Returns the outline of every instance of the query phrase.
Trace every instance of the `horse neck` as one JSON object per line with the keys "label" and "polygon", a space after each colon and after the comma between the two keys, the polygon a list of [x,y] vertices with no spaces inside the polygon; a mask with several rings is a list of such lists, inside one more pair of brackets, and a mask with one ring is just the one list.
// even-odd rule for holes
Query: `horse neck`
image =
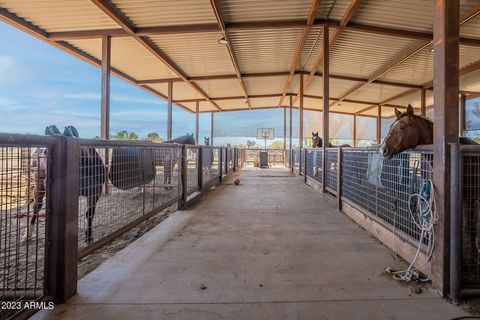
{"label": "horse neck", "polygon": [[426,119],[417,116],[416,119],[417,124],[420,126],[420,132],[419,143],[420,145],[431,144],[433,143],[433,125]]}

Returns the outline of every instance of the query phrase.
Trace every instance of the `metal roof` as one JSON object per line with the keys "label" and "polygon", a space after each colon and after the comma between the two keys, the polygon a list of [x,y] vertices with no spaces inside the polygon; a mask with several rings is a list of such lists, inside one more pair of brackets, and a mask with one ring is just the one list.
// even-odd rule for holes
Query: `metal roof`
{"label": "metal roof", "polygon": [[[330,51],[330,98],[332,112],[377,116],[377,104],[405,106],[409,103],[420,106],[420,88],[430,88],[433,75],[432,33],[433,21],[433,1],[419,0],[184,0],[180,1],[162,0],[0,0],[0,19],[95,65],[100,65],[103,35],[112,35],[112,65],[114,74],[152,93],[165,98],[168,91],[168,82],[173,81],[173,102],[188,110],[194,111],[198,102],[200,112],[240,110],[288,106],[291,94],[295,108],[299,106],[298,98],[300,73],[305,74],[304,104],[305,110],[321,110],[323,105],[322,78],[322,38],[324,25],[329,25]],[[480,93],[480,2],[476,0],[461,0],[460,89],[470,94]],[[230,43],[225,45],[217,43],[224,34]],[[427,90],[427,105],[433,104],[431,92]],[[391,115],[390,107],[381,114],[386,117]]]}

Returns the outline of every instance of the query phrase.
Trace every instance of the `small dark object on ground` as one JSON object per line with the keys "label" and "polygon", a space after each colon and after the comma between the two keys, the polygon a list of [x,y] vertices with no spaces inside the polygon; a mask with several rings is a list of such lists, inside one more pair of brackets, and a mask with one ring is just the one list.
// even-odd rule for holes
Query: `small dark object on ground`
{"label": "small dark object on ground", "polygon": [[207,288],[207,286],[203,284],[201,284],[199,288],[202,290],[206,290]]}
{"label": "small dark object on ground", "polygon": [[239,180],[238,178],[234,180],[234,184],[237,185],[241,184],[240,183],[240,178]]}

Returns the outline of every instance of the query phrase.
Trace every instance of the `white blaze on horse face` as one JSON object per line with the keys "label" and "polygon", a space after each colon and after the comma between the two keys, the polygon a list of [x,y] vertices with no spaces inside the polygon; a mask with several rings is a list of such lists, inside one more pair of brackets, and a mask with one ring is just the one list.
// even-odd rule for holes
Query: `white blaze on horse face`
{"label": "white blaze on horse face", "polygon": [[391,153],[391,150],[387,150],[386,142],[389,140],[395,126],[396,126],[400,123],[399,122],[397,119],[390,127],[390,129],[387,135],[382,142],[380,146],[379,152],[382,157],[387,158],[388,154]]}

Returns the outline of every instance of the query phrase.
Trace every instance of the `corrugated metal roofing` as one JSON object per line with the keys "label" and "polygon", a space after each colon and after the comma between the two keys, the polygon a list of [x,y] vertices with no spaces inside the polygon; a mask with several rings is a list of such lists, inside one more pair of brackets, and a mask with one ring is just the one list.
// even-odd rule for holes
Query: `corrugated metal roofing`
{"label": "corrugated metal roofing", "polygon": [[[204,99],[219,97],[243,97],[239,99],[213,100],[224,110],[247,109],[243,90],[238,79],[230,77],[237,74],[228,47],[217,42],[223,34],[216,30],[217,20],[210,0],[111,0],[112,5],[131,22],[134,28],[159,27],[156,34],[142,35],[165,58],[166,64],[132,36],[112,37],[112,66],[137,81],[143,80],[200,77],[204,79],[190,83],[177,80],[174,84],[174,100]],[[304,31],[312,0],[217,0],[221,13],[227,26],[229,39],[241,73],[279,73],[283,74],[258,77],[243,77],[248,96],[275,94],[275,97],[249,99],[252,107],[277,107],[287,81],[291,66]],[[421,40],[356,31],[347,28],[342,31],[330,53],[330,73],[339,75],[368,78],[416,46]],[[48,33],[57,32],[122,29],[119,25],[90,0],[0,0],[0,7],[5,9]],[[426,0],[363,0],[350,19],[352,23],[426,32],[432,32],[433,18],[433,2]],[[433,76],[433,56],[430,45],[399,64],[381,76],[381,80],[420,85],[431,81]],[[314,23],[307,37],[295,70],[311,72],[322,55],[322,26]],[[369,84],[346,99],[378,103],[410,89],[396,86]],[[322,0],[315,17],[338,21],[342,19],[352,0]],[[101,58],[101,33],[82,39],[66,39],[69,43],[85,54],[97,59]],[[362,82],[330,78],[330,97],[340,98]],[[460,48],[460,67],[480,62],[480,46],[462,46]],[[461,36],[480,39],[480,14],[461,25]],[[461,89],[480,92],[480,70],[460,78]],[[306,78],[305,95],[322,96],[322,77]],[[342,102],[341,107],[335,104],[331,109],[343,112],[358,112],[366,107],[365,103]],[[419,105],[419,91],[388,102],[404,105],[410,103]],[[461,0],[461,16],[479,6],[479,0]],[[322,99],[305,97],[304,104],[306,108],[322,109]],[[298,93],[299,75],[294,75],[286,93]],[[189,32],[189,28],[207,24],[214,26],[213,31]],[[158,33],[164,26],[186,26],[179,32]],[[167,95],[166,82],[148,85],[162,94]],[[200,104],[200,111],[217,110],[212,103],[203,100]],[[293,21],[294,26],[274,26],[281,21]],[[191,110],[195,110],[195,102],[181,103]],[[245,29],[245,22],[255,25]],[[330,36],[338,30],[331,27]],[[295,106],[299,102],[295,96]]]}
{"label": "corrugated metal roofing", "polygon": [[287,0],[264,0],[260,1],[256,0],[226,0],[224,1],[220,1],[222,11],[225,21],[229,22],[252,21],[275,20],[288,20],[306,19],[312,2],[311,0],[297,0],[293,1]]}
{"label": "corrugated metal roofing", "polygon": [[216,19],[211,7],[209,1],[188,0],[173,1],[169,0],[113,0],[112,2],[126,15],[135,26],[140,27],[199,24],[210,23],[216,23]]}
{"label": "corrugated metal roofing", "polygon": [[416,41],[409,39],[361,32],[348,30],[344,30],[331,51],[330,68],[330,72],[335,74],[350,75],[365,77],[369,76],[384,65],[396,58],[400,53],[413,47]]}
{"label": "corrugated metal roofing", "polygon": [[91,1],[79,0],[0,0],[0,7],[5,8],[11,12],[48,32],[70,31],[77,30],[92,30],[99,29],[118,28],[118,25],[110,18],[96,7]]}

